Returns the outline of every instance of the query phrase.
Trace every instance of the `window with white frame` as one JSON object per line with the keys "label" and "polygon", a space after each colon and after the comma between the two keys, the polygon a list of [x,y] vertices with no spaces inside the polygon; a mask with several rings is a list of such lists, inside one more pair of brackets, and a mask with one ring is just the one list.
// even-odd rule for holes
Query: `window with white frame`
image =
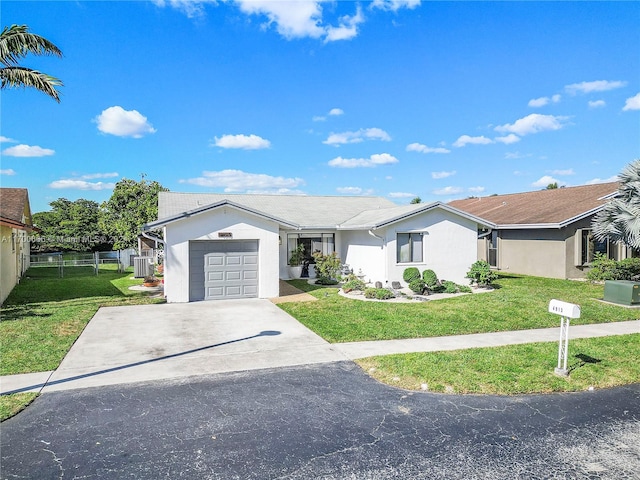
{"label": "window with white frame", "polygon": [[422,231],[417,233],[397,233],[397,263],[419,263],[423,261],[423,235]]}

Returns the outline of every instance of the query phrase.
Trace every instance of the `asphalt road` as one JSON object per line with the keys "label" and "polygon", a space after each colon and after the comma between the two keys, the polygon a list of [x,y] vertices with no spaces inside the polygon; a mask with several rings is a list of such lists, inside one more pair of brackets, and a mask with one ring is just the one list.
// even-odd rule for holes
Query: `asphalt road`
{"label": "asphalt road", "polygon": [[325,364],[212,375],[169,381],[120,385],[47,393],[38,398],[27,410],[0,425],[1,478],[60,479],[359,479],[640,479],[640,385],[608,390],[570,394],[504,397],[444,395],[400,390],[377,383],[349,361]]}

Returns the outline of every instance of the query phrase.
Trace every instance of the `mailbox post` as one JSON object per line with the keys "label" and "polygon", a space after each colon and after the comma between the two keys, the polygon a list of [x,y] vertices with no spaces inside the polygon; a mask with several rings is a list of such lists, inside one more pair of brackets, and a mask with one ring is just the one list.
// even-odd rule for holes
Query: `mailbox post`
{"label": "mailbox post", "polygon": [[560,337],[559,341],[558,362],[557,366],[554,371],[555,374],[562,376],[568,376],[567,364],[569,323],[571,318],[580,318],[580,307],[577,305],[553,299],[549,302],[549,312],[556,314],[561,316]]}

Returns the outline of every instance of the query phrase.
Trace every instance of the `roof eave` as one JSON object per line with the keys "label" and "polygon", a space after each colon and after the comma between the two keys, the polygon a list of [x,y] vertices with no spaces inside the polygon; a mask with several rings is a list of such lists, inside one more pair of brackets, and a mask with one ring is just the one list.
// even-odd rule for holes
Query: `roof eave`
{"label": "roof eave", "polygon": [[177,221],[214,210],[218,208],[227,206],[245,212],[273,221],[281,225],[295,229],[301,229],[299,225],[284,220],[267,214],[227,200],[223,200],[218,202],[204,206],[169,217],[145,224],[141,226],[141,231],[148,231],[156,229]]}

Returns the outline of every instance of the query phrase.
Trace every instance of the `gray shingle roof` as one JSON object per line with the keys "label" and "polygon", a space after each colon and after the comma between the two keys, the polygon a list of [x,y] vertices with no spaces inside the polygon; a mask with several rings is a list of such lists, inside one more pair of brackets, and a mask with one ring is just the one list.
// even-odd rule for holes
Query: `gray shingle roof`
{"label": "gray shingle roof", "polygon": [[273,218],[280,219],[304,228],[335,227],[360,214],[364,211],[370,211],[372,217],[389,209],[399,207],[394,203],[381,197],[312,196],[292,195],[263,195],[241,194],[187,193],[159,192],[159,198],[158,215],[159,221],[170,218],[226,200]]}

